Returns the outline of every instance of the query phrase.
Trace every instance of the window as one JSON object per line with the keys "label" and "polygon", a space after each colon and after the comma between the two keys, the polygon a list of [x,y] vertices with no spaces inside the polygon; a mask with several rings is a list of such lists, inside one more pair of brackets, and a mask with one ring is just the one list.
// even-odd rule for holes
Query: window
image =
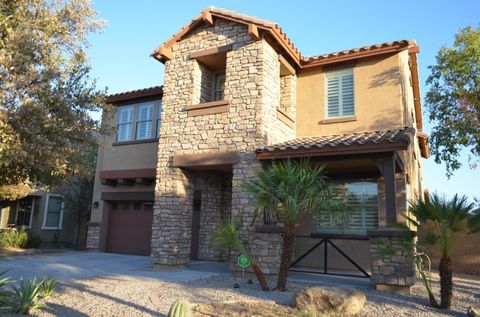
{"label": "window", "polygon": [[378,216],[378,187],[376,181],[347,181],[340,184],[332,185],[332,188],[338,192],[338,198],[342,200],[352,208],[346,212],[342,212],[338,214],[333,214],[327,211],[320,213],[316,218],[317,232],[328,233],[360,234],[364,236],[369,228],[378,228],[379,217]]}
{"label": "window", "polygon": [[133,116],[134,106],[119,106],[117,114],[117,140],[119,142],[132,140],[133,134]]}
{"label": "window", "polygon": [[150,103],[145,103],[139,104],[137,109],[136,130],[136,140],[148,139],[152,137],[152,129],[153,107],[153,102],[148,102]]}
{"label": "window", "polygon": [[18,226],[22,226],[30,228],[33,214],[34,202],[33,197],[30,196],[19,200],[17,203],[16,215],[16,219],[15,224]]}
{"label": "window", "polygon": [[333,71],[325,74],[326,89],[325,87],[326,95],[326,103],[327,107],[326,112],[326,117],[331,118],[348,116],[352,116],[355,114],[354,109],[354,84],[353,69],[346,69],[348,70]]}
{"label": "window", "polygon": [[225,81],[226,77],[225,72],[214,73],[213,92],[213,96],[212,100],[215,101],[220,101],[224,99],[224,95]]}
{"label": "window", "polygon": [[158,137],[160,136],[161,120],[162,105],[162,101],[160,100],[158,104],[157,112],[156,125],[156,137]]}
{"label": "window", "polygon": [[64,205],[62,196],[53,195],[49,194],[47,196],[42,229],[62,229]]}
{"label": "window", "polygon": [[161,112],[161,100],[156,101],[150,101],[141,103],[122,106],[117,106],[117,133],[116,142],[123,142],[137,140],[147,140],[152,139],[154,135],[159,136]]}

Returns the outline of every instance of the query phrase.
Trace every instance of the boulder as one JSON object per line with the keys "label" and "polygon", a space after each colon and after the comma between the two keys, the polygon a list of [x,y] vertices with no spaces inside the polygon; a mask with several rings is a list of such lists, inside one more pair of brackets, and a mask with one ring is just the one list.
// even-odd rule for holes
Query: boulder
{"label": "boulder", "polygon": [[353,288],[335,287],[309,287],[299,291],[294,295],[293,302],[293,306],[302,311],[308,312],[310,315],[319,316],[344,316],[355,315],[361,311],[366,301],[365,295]]}
{"label": "boulder", "polygon": [[467,316],[470,317],[480,317],[480,307],[476,307],[470,306],[467,310]]}

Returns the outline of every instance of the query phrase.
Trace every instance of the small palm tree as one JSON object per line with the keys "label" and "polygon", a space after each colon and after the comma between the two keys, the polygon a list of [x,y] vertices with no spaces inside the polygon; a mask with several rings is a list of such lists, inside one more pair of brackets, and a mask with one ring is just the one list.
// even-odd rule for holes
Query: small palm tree
{"label": "small palm tree", "polygon": [[242,255],[248,258],[251,264],[251,266],[261,287],[263,291],[270,291],[269,287],[263,272],[259,266],[255,259],[251,254],[248,249],[248,243],[241,238],[241,231],[243,224],[241,220],[236,220],[225,224],[221,224],[214,232],[212,241],[213,243],[213,247],[218,250],[224,250],[231,247],[235,249]]}
{"label": "small palm tree", "polygon": [[319,212],[323,210],[340,210],[346,207],[332,197],[336,196],[329,190],[324,173],[324,167],[313,167],[308,159],[297,161],[287,160],[280,162],[273,162],[266,168],[256,173],[257,178],[244,185],[245,190],[254,195],[256,204],[259,209],[267,211],[267,217],[278,219],[285,224],[285,231],[283,237],[283,246],[280,267],[276,289],[280,291],[285,291],[289,268],[292,260],[296,227],[297,220],[303,215]]}
{"label": "small palm tree", "polygon": [[441,292],[441,302],[439,306],[432,295],[430,299],[431,304],[439,308],[450,309],[452,300],[453,282],[453,270],[451,257],[454,249],[457,237],[461,234],[468,234],[480,230],[480,213],[474,214],[473,212],[474,204],[469,202],[467,197],[455,194],[451,200],[434,193],[425,200],[417,197],[410,205],[410,210],[412,217],[407,218],[417,227],[427,222],[431,222],[431,225],[423,238],[424,242],[431,245],[439,246],[441,251],[441,257],[439,265],[439,269]]}

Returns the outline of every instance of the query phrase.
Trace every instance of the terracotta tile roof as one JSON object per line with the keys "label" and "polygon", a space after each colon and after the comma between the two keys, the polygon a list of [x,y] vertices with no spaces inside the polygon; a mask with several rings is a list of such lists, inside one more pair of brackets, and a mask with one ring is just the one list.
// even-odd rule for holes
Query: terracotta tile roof
{"label": "terracotta tile roof", "polygon": [[256,154],[267,154],[270,152],[275,152],[275,153],[307,150],[320,151],[324,150],[330,152],[336,149],[343,149],[354,146],[358,148],[365,146],[388,145],[395,145],[408,146],[412,141],[415,133],[415,129],[410,127],[396,129],[364,132],[344,134],[312,137],[299,138],[278,144],[262,147],[256,150]]}
{"label": "terracotta tile roof", "polygon": [[370,52],[385,48],[390,47],[402,48],[416,45],[416,42],[413,40],[397,40],[399,41],[388,42],[376,44],[365,46],[359,48],[355,48],[342,51],[328,53],[304,58],[304,62],[310,62],[316,60],[330,59],[341,56],[346,55],[356,54],[369,51]]}
{"label": "terracotta tile roof", "polygon": [[144,98],[163,94],[163,86],[154,86],[152,87],[151,87],[140,89],[123,92],[109,95],[107,96],[106,101],[108,103],[113,103],[121,101],[124,101],[132,99]]}

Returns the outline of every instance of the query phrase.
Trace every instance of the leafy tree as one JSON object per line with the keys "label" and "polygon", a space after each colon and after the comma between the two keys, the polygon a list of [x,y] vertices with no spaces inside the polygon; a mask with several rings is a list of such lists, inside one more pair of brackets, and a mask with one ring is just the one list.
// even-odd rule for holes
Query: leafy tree
{"label": "leafy tree", "polygon": [[223,250],[227,248],[231,247],[238,251],[242,255],[246,257],[250,260],[251,266],[263,291],[270,291],[269,287],[263,272],[254,258],[249,251],[248,246],[248,242],[241,237],[241,230],[243,226],[242,221],[238,220],[223,224],[216,228],[213,235],[213,247],[218,250]]}
{"label": "leafy tree", "polygon": [[431,73],[425,82],[430,86],[425,98],[430,120],[437,122],[431,133],[431,150],[437,163],[446,162],[447,176],[451,176],[453,172],[461,166],[458,157],[462,149],[466,148],[470,150],[471,167],[475,167],[480,157],[480,28],[468,27],[459,31],[455,38],[454,46],[450,48],[442,47],[436,57],[436,65],[430,67]]}
{"label": "leafy tree", "polygon": [[415,199],[410,205],[411,217],[406,218],[417,227],[424,225],[429,225],[428,229],[422,239],[426,243],[432,245],[439,246],[441,251],[441,257],[439,265],[439,270],[441,291],[441,302],[439,306],[429,289],[430,302],[434,307],[450,309],[452,300],[453,280],[453,270],[451,257],[455,246],[456,240],[459,235],[472,233],[480,230],[480,213],[473,213],[474,204],[468,202],[468,197],[455,195],[451,200],[449,200],[434,193],[425,201],[419,198]]}
{"label": "leafy tree", "polygon": [[245,184],[245,189],[254,195],[256,204],[259,209],[266,211],[268,217],[277,219],[285,224],[285,232],[283,236],[283,243],[280,267],[276,289],[280,291],[285,291],[289,268],[292,260],[296,226],[297,221],[301,216],[326,210],[334,212],[345,210],[346,206],[334,199],[335,195],[328,187],[323,167],[312,167],[309,160],[294,161],[287,160],[280,162],[273,162],[266,168],[256,173],[257,178]]}
{"label": "leafy tree", "polygon": [[74,174],[82,174],[88,161],[83,150],[85,146],[96,142],[94,133],[98,128],[98,122],[90,117],[90,113],[101,109],[104,92],[96,89],[95,81],[90,79],[89,74],[90,70],[86,53],[87,42],[86,38],[89,33],[99,31],[103,25],[91,8],[88,0],[51,1],[47,0],[0,0],[0,198],[15,199],[24,196],[38,184],[47,186],[60,184]]}

